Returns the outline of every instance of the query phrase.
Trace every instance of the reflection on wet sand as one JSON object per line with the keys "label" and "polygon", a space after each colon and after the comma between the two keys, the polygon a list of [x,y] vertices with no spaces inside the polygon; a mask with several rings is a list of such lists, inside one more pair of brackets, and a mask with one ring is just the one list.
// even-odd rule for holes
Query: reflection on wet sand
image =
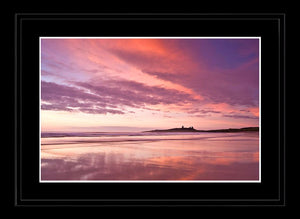
{"label": "reflection on wet sand", "polygon": [[43,144],[41,148],[41,179],[44,180],[258,180],[259,172],[259,158],[258,135],[229,135],[224,134],[218,135],[214,138],[188,138],[172,140],[157,138],[157,141],[117,141],[108,143],[85,139],[89,143],[83,143],[83,138],[80,142],[71,144],[60,142],[60,145],[50,144]]}

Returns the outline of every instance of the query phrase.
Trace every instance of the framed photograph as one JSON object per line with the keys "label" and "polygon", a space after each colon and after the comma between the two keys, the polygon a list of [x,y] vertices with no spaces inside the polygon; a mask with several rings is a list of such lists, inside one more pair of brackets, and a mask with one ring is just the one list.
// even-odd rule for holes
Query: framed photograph
{"label": "framed photograph", "polygon": [[285,45],[285,14],[203,14],[199,13],[183,14],[82,14],[40,14],[20,13],[15,16],[15,44],[16,50],[15,67],[16,106],[15,179],[15,206],[51,206],[55,205],[94,206],[211,206],[226,205],[230,206],[285,205],[285,141],[284,137]]}

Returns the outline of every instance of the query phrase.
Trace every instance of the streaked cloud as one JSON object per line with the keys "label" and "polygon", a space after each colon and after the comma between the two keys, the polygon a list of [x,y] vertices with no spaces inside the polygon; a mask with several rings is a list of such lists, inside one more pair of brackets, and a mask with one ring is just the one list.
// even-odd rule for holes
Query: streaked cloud
{"label": "streaked cloud", "polygon": [[258,39],[122,39],[42,39],[41,70],[42,81],[41,85],[42,111],[60,111],[107,115],[120,115],[135,114],[138,119],[146,120],[145,115],[151,115],[157,119],[177,119],[181,121],[190,116],[203,121],[208,118],[207,123],[216,118],[219,123],[223,117],[225,123],[230,124],[230,119],[251,124],[258,123],[259,109],[259,74]]}

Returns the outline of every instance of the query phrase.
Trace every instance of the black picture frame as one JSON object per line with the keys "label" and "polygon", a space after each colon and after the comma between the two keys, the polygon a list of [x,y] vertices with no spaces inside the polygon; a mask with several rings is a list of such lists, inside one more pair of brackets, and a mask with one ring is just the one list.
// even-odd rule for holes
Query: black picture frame
{"label": "black picture frame", "polygon": [[[14,40],[15,50],[15,107],[14,178],[14,206],[153,206],[286,206],[285,150],[285,13],[136,13],[16,13],[14,22],[15,32]],[[216,183],[187,184],[117,183],[103,183],[99,184],[69,183],[65,184],[55,183],[47,184],[39,183],[39,68],[39,36],[206,36],[260,36],[262,41],[261,85],[262,97],[261,115],[262,139],[262,178],[261,183]]]}

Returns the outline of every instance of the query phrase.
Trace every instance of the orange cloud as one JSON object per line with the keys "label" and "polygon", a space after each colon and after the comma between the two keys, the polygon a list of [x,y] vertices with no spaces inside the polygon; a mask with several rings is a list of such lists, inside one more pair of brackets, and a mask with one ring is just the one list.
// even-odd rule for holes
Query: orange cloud
{"label": "orange cloud", "polygon": [[253,107],[251,108],[247,109],[255,116],[259,116],[259,107]]}

